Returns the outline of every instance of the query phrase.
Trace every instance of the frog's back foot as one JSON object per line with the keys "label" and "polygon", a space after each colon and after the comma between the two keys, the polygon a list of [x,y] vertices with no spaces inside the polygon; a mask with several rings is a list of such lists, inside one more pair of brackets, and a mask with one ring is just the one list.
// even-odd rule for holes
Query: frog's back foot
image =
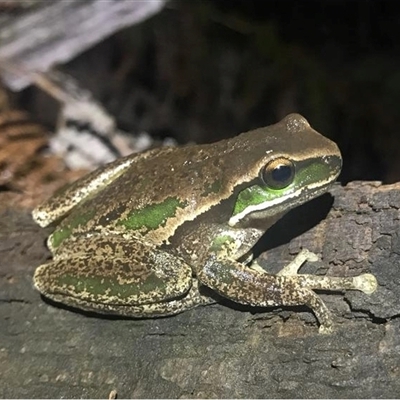
{"label": "frog's back foot", "polygon": [[365,274],[355,277],[338,277],[298,274],[297,270],[306,260],[315,261],[317,257],[313,254],[305,251],[295,262],[284,268],[282,274],[274,275],[269,274],[259,268],[251,268],[244,266],[236,261],[228,258],[219,259],[215,256],[210,257],[197,272],[198,278],[201,282],[214,290],[221,295],[239,303],[262,307],[269,306],[292,306],[305,305],[312,309],[321,325],[320,333],[330,333],[333,328],[333,320],[331,314],[323,301],[314,291],[315,289],[332,291],[353,290],[360,290],[368,294],[376,290],[377,284],[375,277],[370,274]]}

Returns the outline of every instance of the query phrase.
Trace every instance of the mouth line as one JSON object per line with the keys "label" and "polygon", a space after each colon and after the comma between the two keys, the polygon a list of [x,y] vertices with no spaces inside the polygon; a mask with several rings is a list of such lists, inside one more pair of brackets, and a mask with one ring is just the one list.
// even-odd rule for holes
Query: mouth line
{"label": "mouth line", "polygon": [[299,205],[304,203],[308,201],[325,193],[327,188],[335,182],[336,178],[330,178],[330,179],[307,186],[285,196],[282,196],[270,201],[261,203],[247,207],[241,212],[231,217],[228,222],[229,226],[234,226],[244,218],[248,215],[254,212],[259,212],[267,210],[275,206],[279,206],[284,204],[288,206],[288,210],[295,200],[301,197],[305,200],[297,204]]}

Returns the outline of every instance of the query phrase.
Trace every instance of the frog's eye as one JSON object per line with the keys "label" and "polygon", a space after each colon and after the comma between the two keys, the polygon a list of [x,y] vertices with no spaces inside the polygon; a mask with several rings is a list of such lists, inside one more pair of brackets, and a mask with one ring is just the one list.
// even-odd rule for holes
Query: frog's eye
{"label": "frog's eye", "polygon": [[291,184],[294,178],[295,172],[295,167],[292,161],[288,159],[281,157],[271,161],[267,164],[261,169],[260,174],[262,181],[269,187],[273,189],[282,189],[286,187]]}

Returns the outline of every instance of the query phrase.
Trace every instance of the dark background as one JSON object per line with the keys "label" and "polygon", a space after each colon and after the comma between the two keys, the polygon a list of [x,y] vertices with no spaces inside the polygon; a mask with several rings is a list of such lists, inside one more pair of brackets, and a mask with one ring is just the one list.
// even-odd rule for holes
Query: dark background
{"label": "dark background", "polygon": [[[314,128],[337,142],[343,154],[344,166],[340,180],[344,183],[354,180],[381,180],[388,183],[400,180],[400,143],[398,129],[400,94],[399,41],[400,12],[398,2],[371,0],[345,1],[287,1],[209,0],[169,2],[162,12],[144,23],[121,31],[59,69],[72,75],[95,95],[116,118],[120,128],[134,133],[146,130],[156,138],[175,137],[179,143],[196,142],[210,142],[275,122],[290,112],[298,112],[304,115]],[[55,120],[56,104],[33,87],[17,96],[17,102],[51,127]]]}

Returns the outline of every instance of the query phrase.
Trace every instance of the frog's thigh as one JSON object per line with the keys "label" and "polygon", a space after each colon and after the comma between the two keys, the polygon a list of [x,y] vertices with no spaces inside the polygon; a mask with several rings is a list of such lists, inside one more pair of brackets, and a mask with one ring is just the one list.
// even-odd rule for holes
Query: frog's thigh
{"label": "frog's thigh", "polygon": [[140,242],[127,241],[120,237],[111,237],[102,238],[91,238],[89,242],[83,238],[67,243],[60,255],[53,262],[40,266],[36,271],[34,277],[34,284],[40,292],[51,299],[80,308],[89,308],[100,311],[107,308],[117,311],[119,307],[130,306],[141,306],[174,300],[183,297],[190,292],[192,285],[192,270],[182,259]]}
{"label": "frog's thigh", "polygon": [[[152,317],[173,315],[201,305],[215,303],[215,300],[201,294],[199,290],[199,284],[196,278],[192,280],[192,285],[187,293],[176,299],[153,303],[133,305],[102,304],[101,308],[88,301],[80,300],[75,306],[81,309],[89,311],[93,311],[104,314],[111,314],[134,317]],[[54,301],[63,302],[63,298],[59,298],[56,294],[52,298]]]}

